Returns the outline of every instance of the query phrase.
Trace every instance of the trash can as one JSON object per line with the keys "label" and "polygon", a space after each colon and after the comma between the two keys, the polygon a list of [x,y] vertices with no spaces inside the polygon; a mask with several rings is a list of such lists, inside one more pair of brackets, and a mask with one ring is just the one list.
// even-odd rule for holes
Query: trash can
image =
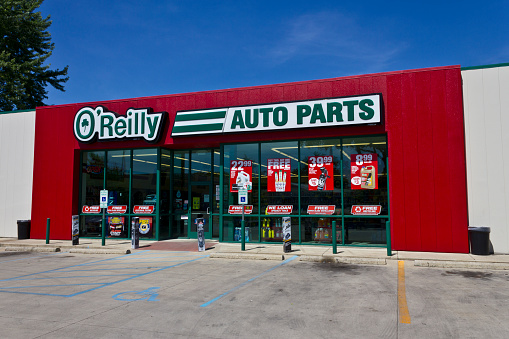
{"label": "trash can", "polygon": [[29,239],[30,237],[30,220],[17,220],[18,232],[18,239]]}
{"label": "trash can", "polygon": [[490,227],[468,227],[469,238],[470,242],[470,253],[478,255],[490,255],[490,239],[489,241]]}

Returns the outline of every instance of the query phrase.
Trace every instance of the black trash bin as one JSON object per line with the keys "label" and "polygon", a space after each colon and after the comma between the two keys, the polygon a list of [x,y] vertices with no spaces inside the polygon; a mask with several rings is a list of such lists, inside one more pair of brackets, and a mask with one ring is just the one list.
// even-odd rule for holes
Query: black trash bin
{"label": "black trash bin", "polygon": [[30,220],[19,220],[17,221],[18,231],[18,239],[29,239],[30,237]]}
{"label": "black trash bin", "polygon": [[489,241],[490,227],[468,227],[468,230],[470,242],[470,253],[478,255],[490,255],[490,239]]}

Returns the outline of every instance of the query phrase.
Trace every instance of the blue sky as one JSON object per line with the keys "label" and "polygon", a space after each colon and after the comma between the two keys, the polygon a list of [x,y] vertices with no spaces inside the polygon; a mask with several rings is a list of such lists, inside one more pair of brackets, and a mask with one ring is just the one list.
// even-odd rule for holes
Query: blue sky
{"label": "blue sky", "polygon": [[189,1],[45,0],[40,9],[44,17],[50,15],[53,22],[49,29],[56,49],[48,60],[54,69],[69,65],[70,80],[65,84],[66,93],[49,88],[49,98],[44,102],[49,105],[130,98],[271,84],[448,65],[475,66],[509,62],[509,1],[346,1],[275,1]]}

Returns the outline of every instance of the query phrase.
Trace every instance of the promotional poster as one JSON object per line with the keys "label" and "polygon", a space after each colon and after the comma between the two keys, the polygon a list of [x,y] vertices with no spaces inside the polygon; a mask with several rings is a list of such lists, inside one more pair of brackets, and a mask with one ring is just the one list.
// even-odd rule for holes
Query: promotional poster
{"label": "promotional poster", "polygon": [[241,188],[247,188],[250,193],[252,190],[252,160],[234,160],[230,162],[230,192],[237,192]]}
{"label": "promotional poster", "polygon": [[371,154],[351,154],[351,189],[359,190],[360,189],[378,189],[378,165],[377,156],[376,152]]}
{"label": "promotional poster", "polygon": [[79,215],[73,215],[72,218],[72,245],[78,245],[79,243]]}
{"label": "promotional poster", "polygon": [[153,235],[153,226],[152,228],[153,222],[152,217],[139,217],[139,230],[140,236],[148,237],[152,237]]}
{"label": "promotional poster", "polygon": [[267,164],[267,192],[291,192],[291,158],[281,158],[279,159],[268,159]]}
{"label": "promotional poster", "polygon": [[284,245],[283,243],[283,248],[285,253],[291,252],[291,218],[289,217],[283,217],[282,219],[283,237]]}
{"label": "promotional poster", "polygon": [[334,168],[333,160],[333,156],[312,156],[308,158],[308,171],[309,175],[308,186],[309,191],[332,191],[334,188],[333,167]]}
{"label": "promotional poster", "polygon": [[205,219],[203,218],[198,218],[194,220],[197,227],[198,248],[199,250],[200,251],[205,251],[205,244],[204,229]]}
{"label": "promotional poster", "polygon": [[131,218],[131,247],[132,249],[136,249],[139,248],[139,219],[138,217],[135,217]]}
{"label": "promotional poster", "polygon": [[126,237],[124,224],[125,222],[125,218],[123,217],[118,217],[114,216],[116,217],[108,217],[108,223],[111,237]]}

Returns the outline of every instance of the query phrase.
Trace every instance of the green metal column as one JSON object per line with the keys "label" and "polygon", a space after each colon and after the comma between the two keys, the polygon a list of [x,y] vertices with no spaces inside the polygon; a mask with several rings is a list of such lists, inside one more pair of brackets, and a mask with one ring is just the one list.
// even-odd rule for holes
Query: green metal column
{"label": "green metal column", "polygon": [[301,143],[302,142],[298,141],[298,149],[297,147],[298,155],[298,160],[297,162],[298,172],[298,221],[299,233],[298,231],[299,236],[299,240],[298,244],[302,244],[302,240],[301,219],[301,168],[300,164],[301,154],[300,149],[301,151]]}
{"label": "green metal column", "polygon": [[46,235],[46,244],[49,244],[50,242],[50,218],[47,218]]}
{"label": "green metal column", "polygon": [[219,206],[219,241],[222,242],[223,240],[223,209],[224,193],[223,189],[224,175],[224,145],[220,145],[220,181],[219,186],[220,184],[219,197],[220,201]]}
{"label": "green metal column", "polygon": [[337,237],[336,222],[334,219],[332,222],[332,238],[333,254],[337,254]]}
{"label": "green metal column", "polygon": [[387,176],[387,195],[388,213],[389,219],[386,223],[386,232],[387,252],[387,256],[392,256],[391,232],[390,225],[390,203],[389,176],[389,166],[388,157],[386,158]]}
{"label": "green metal column", "polygon": [[343,180],[344,182],[343,175],[343,159],[344,155],[343,150],[343,138],[341,138],[341,145],[340,149],[341,153],[340,164],[341,184],[341,236],[342,240],[341,242],[344,247],[345,243],[345,234],[344,219],[345,221],[344,214],[345,216],[344,209],[344,185]]}

